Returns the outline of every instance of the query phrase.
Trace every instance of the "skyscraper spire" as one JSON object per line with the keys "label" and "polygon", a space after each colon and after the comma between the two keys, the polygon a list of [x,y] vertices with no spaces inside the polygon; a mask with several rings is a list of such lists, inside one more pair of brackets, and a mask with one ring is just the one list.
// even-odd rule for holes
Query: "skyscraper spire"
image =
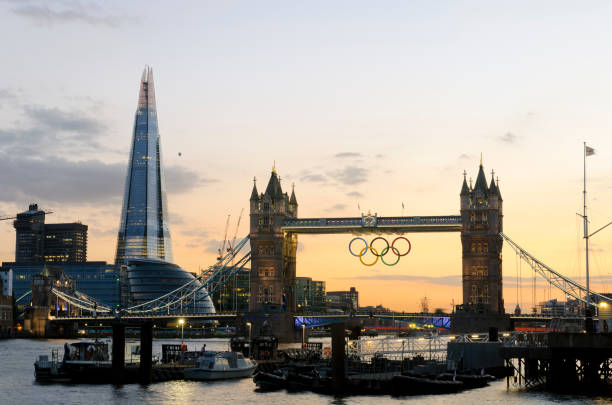
{"label": "skyscraper spire", "polygon": [[167,216],[167,202],[165,190],[165,183],[158,127],[153,76],[152,68],[146,66],[142,74],[130,155],[126,179],[124,197],[116,253],[116,264],[122,264],[132,258],[152,258],[172,262],[171,240]]}

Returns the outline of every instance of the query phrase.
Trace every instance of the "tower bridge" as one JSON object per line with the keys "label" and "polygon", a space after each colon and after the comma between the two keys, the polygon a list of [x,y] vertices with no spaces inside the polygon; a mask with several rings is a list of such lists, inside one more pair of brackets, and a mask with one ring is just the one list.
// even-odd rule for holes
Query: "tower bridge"
{"label": "tower bridge", "polygon": [[462,248],[463,299],[465,308],[477,308],[481,313],[504,314],[502,291],[502,238],[499,234],[503,226],[502,199],[498,184],[492,178],[489,186],[481,162],[474,186],[469,185],[464,175],[460,196],[460,215],[379,217],[368,213],[358,217],[330,218],[299,218],[297,198],[293,189],[290,195],[283,192],[276,169],[272,170],[265,192],[259,193],[254,183],[250,199],[251,289],[250,311],[257,312],[273,309],[280,309],[295,312],[295,289],[297,238],[298,234],[402,234],[416,232],[459,232]]}

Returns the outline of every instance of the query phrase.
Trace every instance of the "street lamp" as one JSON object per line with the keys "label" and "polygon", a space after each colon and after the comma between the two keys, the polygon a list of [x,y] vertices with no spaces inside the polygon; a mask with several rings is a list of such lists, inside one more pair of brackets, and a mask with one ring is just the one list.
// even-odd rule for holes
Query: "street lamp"
{"label": "street lamp", "polygon": [[306,344],[305,338],[306,324],[304,323],[302,323],[302,348],[305,348],[305,342]]}
{"label": "street lamp", "polygon": [[249,350],[248,357],[251,358],[251,349],[252,345],[251,334],[251,328],[252,324],[249,322],[246,323],[246,324],[248,328],[248,332],[249,346]]}
{"label": "street lamp", "polygon": [[184,322],[185,323],[184,319],[180,318],[178,322],[181,326],[181,339],[183,344],[184,338],[183,330],[184,326]]}

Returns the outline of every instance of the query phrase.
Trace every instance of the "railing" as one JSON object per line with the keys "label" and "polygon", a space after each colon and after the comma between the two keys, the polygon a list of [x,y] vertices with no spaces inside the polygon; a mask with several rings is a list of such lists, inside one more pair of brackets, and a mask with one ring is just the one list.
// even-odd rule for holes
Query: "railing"
{"label": "railing", "polygon": [[[412,217],[378,217],[376,220],[376,226],[393,226],[412,225],[416,226],[421,225],[462,225],[461,216],[414,216]],[[304,218],[286,219],[283,223],[283,227],[359,227],[363,226],[362,217],[354,217],[352,218]]]}

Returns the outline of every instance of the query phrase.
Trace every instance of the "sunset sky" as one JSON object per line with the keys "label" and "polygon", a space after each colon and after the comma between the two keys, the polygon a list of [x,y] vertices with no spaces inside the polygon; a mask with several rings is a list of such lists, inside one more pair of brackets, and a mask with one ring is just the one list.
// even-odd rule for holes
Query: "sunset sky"
{"label": "sunset sky", "polygon": [[[367,210],[386,216],[405,215],[458,215],[463,170],[475,179],[481,152],[488,181],[494,168],[504,201],[504,232],[554,269],[583,283],[584,261],[581,219],[575,214],[582,211],[582,141],[597,149],[588,160],[588,200],[592,230],[612,221],[612,3],[608,1],[516,1],[512,2],[458,1],[201,1],[185,2],[0,1],[0,36],[3,40],[0,73],[0,216],[14,215],[34,202],[50,212],[47,222],[81,221],[89,226],[88,260],[114,261],[116,239],[140,76],[145,65],[153,66],[175,262],[191,272],[213,263],[222,239],[227,214],[231,214],[230,236],[242,207],[247,211],[254,176],[261,192],[267,183],[274,160],[285,191],[294,183],[301,217],[359,216]],[[347,252],[351,235],[299,236],[298,275],[326,281],[328,291],[357,287],[361,305],[383,305],[397,310],[416,311],[423,295],[429,297],[433,308],[461,303],[461,248],[459,234],[411,234],[412,252],[392,268],[380,265],[367,269]],[[592,282],[599,292],[612,292],[612,226],[592,238]],[[512,249],[505,245],[503,262],[506,310],[513,310],[517,302],[516,276],[519,267]],[[11,220],[0,222],[0,261],[14,261],[15,235]],[[531,271],[523,264],[522,308],[532,306]],[[538,280],[536,301],[547,299],[552,293]],[[246,216],[237,236],[248,234]]]}

